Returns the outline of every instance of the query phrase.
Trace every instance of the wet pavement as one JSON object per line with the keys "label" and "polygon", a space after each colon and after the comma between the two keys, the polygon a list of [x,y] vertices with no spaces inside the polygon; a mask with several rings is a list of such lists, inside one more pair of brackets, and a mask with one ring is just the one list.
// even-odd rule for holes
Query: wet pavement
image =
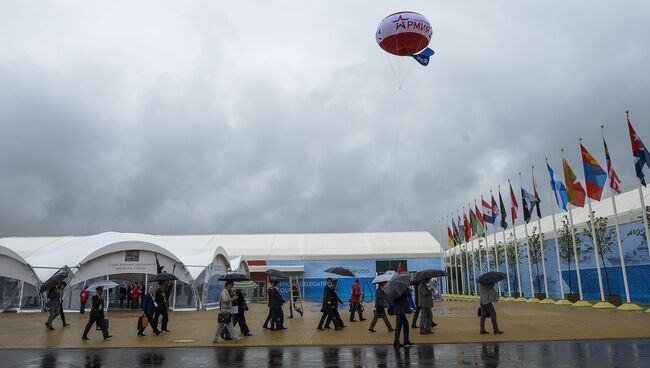
{"label": "wet pavement", "polygon": [[0,349],[0,367],[203,367],[407,367],[411,366],[432,367],[460,366],[477,367],[650,367],[650,339],[635,340],[554,341],[536,342],[512,342],[417,345],[406,348],[396,349],[389,345],[359,346],[243,347],[211,348],[207,347],[76,349]]}

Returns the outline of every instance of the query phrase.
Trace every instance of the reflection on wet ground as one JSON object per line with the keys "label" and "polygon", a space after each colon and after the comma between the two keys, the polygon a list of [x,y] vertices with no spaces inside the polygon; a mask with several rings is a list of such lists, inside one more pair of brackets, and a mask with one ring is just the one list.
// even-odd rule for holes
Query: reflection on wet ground
{"label": "reflection on wet ground", "polygon": [[105,349],[42,349],[0,350],[0,366],[5,367],[198,367],[320,367],[397,367],[420,366],[427,367],[444,366],[496,367],[650,367],[650,340],[597,340],[593,341],[562,341],[419,345],[398,349],[386,345],[364,346],[254,347],[196,348],[127,348]]}

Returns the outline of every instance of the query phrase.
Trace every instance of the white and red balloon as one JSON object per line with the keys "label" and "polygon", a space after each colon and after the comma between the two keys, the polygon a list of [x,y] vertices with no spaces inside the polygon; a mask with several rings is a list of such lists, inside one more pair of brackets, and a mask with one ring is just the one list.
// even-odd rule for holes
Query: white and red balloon
{"label": "white and red balloon", "polygon": [[389,15],[380,22],[376,32],[376,41],[382,49],[389,53],[400,56],[408,56],[413,55],[426,48],[431,40],[432,34],[432,28],[428,19],[419,13],[408,11],[404,11]]}

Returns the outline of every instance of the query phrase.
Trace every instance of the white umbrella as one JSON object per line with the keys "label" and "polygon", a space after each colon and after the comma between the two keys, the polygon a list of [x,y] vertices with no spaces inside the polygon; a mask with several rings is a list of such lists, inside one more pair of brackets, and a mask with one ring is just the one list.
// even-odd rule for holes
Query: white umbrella
{"label": "white umbrella", "polygon": [[93,282],[93,284],[87,289],[90,291],[94,291],[100,286],[105,290],[111,289],[119,286],[119,284],[113,281],[109,280],[100,280]]}
{"label": "white umbrella", "polygon": [[386,282],[392,279],[395,274],[395,271],[387,271],[387,272],[374,278],[372,282],[372,284],[376,284],[384,282]]}

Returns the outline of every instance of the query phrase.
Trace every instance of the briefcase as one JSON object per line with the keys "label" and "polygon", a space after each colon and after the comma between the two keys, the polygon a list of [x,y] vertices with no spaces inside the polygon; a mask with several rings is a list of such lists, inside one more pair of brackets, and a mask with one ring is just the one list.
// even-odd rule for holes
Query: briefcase
{"label": "briefcase", "polygon": [[149,322],[149,321],[146,315],[142,314],[138,319],[138,329],[144,329],[148,326]]}
{"label": "briefcase", "polygon": [[218,313],[218,323],[226,323],[226,324],[231,322],[231,315],[230,311],[222,311]]}

